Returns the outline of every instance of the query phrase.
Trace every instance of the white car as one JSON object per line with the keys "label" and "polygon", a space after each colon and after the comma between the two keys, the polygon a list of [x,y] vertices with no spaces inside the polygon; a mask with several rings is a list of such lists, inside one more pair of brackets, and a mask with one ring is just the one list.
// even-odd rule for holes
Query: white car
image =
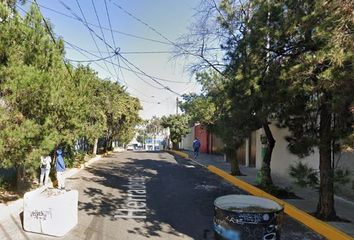
{"label": "white car", "polygon": [[133,151],[134,150],[134,146],[132,145],[127,145],[127,148],[125,148],[129,151]]}

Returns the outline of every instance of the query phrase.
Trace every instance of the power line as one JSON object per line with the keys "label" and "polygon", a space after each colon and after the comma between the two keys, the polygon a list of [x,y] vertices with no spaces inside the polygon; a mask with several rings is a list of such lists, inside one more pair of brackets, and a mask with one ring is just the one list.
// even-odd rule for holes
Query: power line
{"label": "power line", "polygon": [[[129,61],[128,59],[123,56],[106,41],[96,33],[93,29],[88,26],[86,19],[79,3],[78,0],[76,0],[76,2],[85,21],[84,21],[78,16],[73,11],[73,10],[64,3],[61,0],[60,2],[66,9],[70,11],[73,16],[74,16],[88,28],[90,32],[91,36],[95,43],[97,49],[100,51],[97,45],[97,44],[92,35],[93,34],[97,37],[105,44],[110,48],[118,55],[128,63],[144,75],[152,80],[165,89],[169,91],[178,95],[180,95],[178,93],[173,90],[169,87],[162,84],[155,78],[147,74],[142,70],[138,67]],[[102,59],[102,53],[100,52],[101,57]],[[131,70],[132,70],[130,67],[128,68]]]}
{"label": "power line", "polygon": [[[94,12],[98,22],[102,36],[104,41],[106,41],[105,36],[103,32],[101,24],[96,8],[93,0],[91,0],[93,6]],[[118,78],[118,75],[115,65],[114,66],[111,58],[109,59],[112,65],[117,78]],[[107,45],[105,45],[107,52],[109,51]]]}
{"label": "power line", "polygon": [[137,21],[141,23],[150,29],[161,37],[167,41],[171,44],[175,46],[176,46],[176,44],[163,35],[153,27],[144,21],[134,15],[125,9],[120,5],[114,2],[111,3],[128,15]]}
{"label": "power line", "polygon": [[[78,47],[66,41],[65,42],[73,47],[73,49],[77,51],[81,54],[87,58],[90,58],[80,50],[80,47]],[[138,92],[146,97],[148,97],[147,95],[135,88],[127,84],[127,82],[123,79],[124,82],[127,87],[132,89]],[[98,66],[105,71],[107,71],[107,70],[95,61],[91,61],[94,63]],[[67,60],[72,61],[72,60],[67,58]]]}
{"label": "power line", "polygon": [[[90,57],[89,57],[79,49],[81,48],[65,40],[63,40],[65,43],[71,46],[72,46],[72,48],[88,59],[90,59]],[[92,61],[91,59],[92,63],[94,63],[95,64],[103,70],[113,78],[115,77],[111,74],[111,73],[107,71],[107,69],[100,65],[97,61]],[[66,60],[73,61],[73,60],[66,58]],[[93,56],[97,57],[99,56],[95,55]],[[89,52],[86,53],[90,54]]]}
{"label": "power line", "polygon": [[110,56],[109,56],[96,59],[81,60],[77,60],[68,58],[66,59],[72,62],[85,63],[89,63],[103,61],[108,59],[112,59],[111,58],[116,56],[115,54]]}
{"label": "power line", "polygon": [[177,95],[181,96],[180,94],[173,90],[169,87],[162,84],[153,77],[149,75],[142,70],[132,63],[126,58],[120,54],[118,53],[121,57],[124,60],[134,67],[136,69],[141,72],[141,73],[155,82],[159,85],[166,89],[167,90]]}
{"label": "power line", "polygon": [[130,88],[134,90],[139,93],[148,98],[150,96],[148,96],[144,93],[135,88],[131,86],[128,86],[128,88]]}
{"label": "power line", "polygon": [[155,86],[148,82],[140,76],[134,71],[132,70],[130,66],[126,63],[125,59],[123,58],[124,61],[123,62],[131,72],[133,72],[136,76],[137,77],[144,82],[152,87],[160,90],[165,89],[165,88],[164,86],[160,88],[160,87]]}
{"label": "power line", "polygon": [[[111,35],[111,36],[113,43],[115,49],[117,49],[117,44],[116,46],[115,38],[113,33],[111,21],[109,11],[108,9],[106,0],[104,0],[105,7],[107,18],[109,23],[109,27]],[[116,57],[118,65],[118,74],[117,74],[119,77],[119,70],[120,72],[123,80],[127,85],[127,82],[125,80],[124,75],[121,68],[120,63],[119,57],[117,54]]]}
{"label": "power line", "polygon": [[[173,51],[119,51],[120,53],[125,55],[134,54],[167,54],[176,53]],[[112,51],[101,51],[101,53],[112,53]],[[91,50],[86,49],[87,51],[94,52],[98,53],[98,51],[93,50],[89,49]]]}
{"label": "power line", "polygon": [[59,2],[84,24],[89,30],[110,48],[126,62],[128,63],[144,75],[149,78],[156,83],[166,90],[176,94],[176,95],[180,95],[169,87],[164,85],[157,80],[153,77],[147,74],[142,70],[138,67],[129,61],[128,59],[121,55],[117,49],[115,49],[101,37],[91,28],[90,28],[86,22],[86,19],[84,15],[78,0],[76,0],[76,1],[81,12],[85,21],[85,22],[72,11],[71,8],[61,1]]}
{"label": "power line", "polygon": [[[167,54],[176,53],[176,51],[119,51],[120,53],[125,55],[136,54]],[[207,48],[204,50],[214,50],[219,48]],[[93,50],[89,50],[85,49],[88,51],[93,52],[97,52],[98,54],[98,51]],[[113,52],[108,52],[100,51],[103,53],[111,53]]]}
{"label": "power line", "polygon": [[[84,19],[83,19],[76,14],[70,7],[60,0],[58,1],[69,11],[70,11],[73,16],[82,23],[83,23],[85,27],[89,30],[90,34],[92,34],[94,35],[109,47],[115,52],[115,49],[100,36],[89,26],[86,19],[80,4],[78,1],[79,0],[76,0],[76,2],[82,15]],[[98,48],[99,52],[102,52],[99,50]],[[93,36],[92,38],[94,39]]]}
{"label": "power line", "polygon": [[[107,71],[107,67],[106,69],[99,64],[97,62],[102,60],[107,61],[108,58],[113,58],[111,57],[118,56],[116,54],[109,56],[97,59],[89,59],[89,57],[81,51],[85,51],[85,50],[63,39],[63,41],[71,46],[72,48],[73,49],[77,51],[84,56],[90,60],[84,60],[86,61],[68,59],[67,57],[67,60],[75,62],[92,62],[94,63],[105,71]],[[148,97],[147,95],[135,88],[127,85],[127,87],[132,89],[138,92],[146,97]],[[49,32],[54,43],[56,43],[55,40],[55,38],[51,32],[49,30]],[[18,5],[17,7],[25,13],[26,13],[26,11],[20,7]],[[97,57],[97,55],[87,52],[88,53]],[[113,76],[111,72],[109,70],[108,73],[112,76]],[[68,69],[70,76],[72,77],[70,70]],[[65,61],[64,61],[63,61],[66,67],[67,65]],[[47,24],[47,26],[47,31],[49,28]],[[145,81],[147,84],[151,84],[149,83]],[[44,19],[42,15],[43,21]]]}
{"label": "power line", "polygon": [[[65,40],[63,40],[63,41],[71,46],[74,46],[76,51],[78,48],[79,50],[87,53],[94,57],[99,58],[99,56],[91,52],[76,45]],[[190,82],[184,82],[178,81],[167,79],[161,78],[154,76],[152,77],[158,80],[167,82],[183,84],[186,83],[192,83]],[[121,68],[127,71],[141,75],[145,75],[144,76],[146,75],[142,73],[134,70],[130,68],[131,69],[122,66],[118,66]],[[72,61],[76,61],[78,60],[74,60]],[[105,61],[107,60],[102,60]],[[113,64],[115,64],[114,62]]]}
{"label": "power line", "polygon": [[[84,56],[89,59],[89,57],[85,54],[80,49],[80,47],[76,46],[73,44],[71,44],[71,43],[64,40],[65,42],[66,43],[70,45],[73,49],[77,51]],[[138,92],[146,97],[148,97],[147,95],[135,88],[127,84],[127,82],[123,79],[124,82],[127,87],[132,89]],[[107,71],[107,70],[95,61],[91,60],[94,63],[98,66],[105,71]],[[67,60],[72,61],[72,60],[67,58]],[[90,54],[92,53],[87,52]],[[96,54],[95,56],[97,56]],[[123,73],[121,74],[123,75]],[[121,76],[123,77],[125,76]]]}
{"label": "power line", "polygon": [[123,80],[127,85],[127,83],[124,76],[121,65],[120,64],[119,57],[117,54],[117,59],[119,67],[119,70],[121,74]]}
{"label": "power line", "polygon": [[111,21],[108,9],[106,0],[104,0],[105,8],[107,17],[109,24],[109,26],[111,34],[112,40],[115,48],[116,50],[116,46],[115,39],[113,33]]}
{"label": "power line", "polygon": [[[161,41],[154,39],[149,38],[133,34],[120,31],[113,29],[111,30],[114,32],[123,35],[139,39],[149,41],[163,44],[167,45],[171,45],[170,43]],[[40,7],[48,10],[63,16],[73,19],[77,21],[78,19],[74,17],[64,13],[48,7],[41,4],[38,4]],[[88,22],[87,23],[87,24],[94,27],[99,28],[99,26],[95,24]],[[106,27],[102,26],[102,29],[109,31],[110,31],[110,29]]]}
{"label": "power line", "polygon": [[[132,18],[144,25],[148,28],[167,41],[172,45],[179,49],[185,53],[190,54],[188,55],[194,56],[200,58],[205,62],[206,62],[208,66],[212,68],[220,74],[223,75],[223,73],[213,64],[202,55],[204,54],[196,54],[191,52],[191,51],[184,48],[172,41],[165,36],[149,24],[144,21],[125,9],[120,5],[114,2],[112,2],[113,4],[121,10]],[[109,0],[112,1],[114,0]]]}
{"label": "power line", "polygon": [[119,53],[123,54],[170,54],[175,52],[172,51],[123,51]]}
{"label": "power line", "polygon": [[[137,77],[147,84],[157,89],[163,89],[165,88],[160,88],[155,86],[148,82],[140,76],[136,74],[138,74],[138,73],[133,70],[129,67],[130,66],[126,64],[126,65],[128,68],[121,67],[121,68],[132,71],[134,73],[135,73]],[[75,44],[69,43],[70,42],[64,40],[64,42],[74,47],[75,49],[76,50],[80,52],[81,53],[79,50],[86,52],[91,55],[96,57],[98,56],[85,50],[79,47],[74,45]],[[95,62],[92,60],[90,60],[90,62]],[[70,61],[72,61],[71,59],[67,59]],[[107,60],[103,59],[101,59],[105,61]],[[77,60],[75,60],[73,61],[77,62]]]}
{"label": "power line", "polygon": [[[66,5],[61,0],[60,2],[61,4],[69,10],[70,10],[73,15],[79,19],[81,19],[79,20],[85,24],[86,20],[85,16],[78,1],[76,0],[76,2],[78,6],[82,16],[85,19],[83,20],[78,16]],[[91,38],[93,41],[96,47],[96,48],[99,52],[101,58],[103,58],[103,56],[93,35],[91,32],[92,31],[89,31]],[[107,70],[112,77],[113,75],[109,69],[105,61],[104,60],[104,64],[107,69]]]}

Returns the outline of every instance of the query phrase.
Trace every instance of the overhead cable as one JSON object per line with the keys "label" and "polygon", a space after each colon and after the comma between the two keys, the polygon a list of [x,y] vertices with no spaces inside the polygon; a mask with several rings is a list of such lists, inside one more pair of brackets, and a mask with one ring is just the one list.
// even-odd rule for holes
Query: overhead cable
{"label": "overhead cable", "polygon": [[[99,25],[102,36],[104,40],[105,41],[106,41],[105,37],[101,24],[100,19],[98,15],[96,7],[94,3],[94,0],[91,0],[91,2],[93,6],[94,12]],[[116,68],[115,65],[114,66],[111,58],[109,58],[111,64],[112,64],[114,71],[116,75],[116,78],[118,78],[118,73]],[[107,45],[105,45],[105,47],[108,53],[108,50],[109,52]]]}
{"label": "overhead cable", "polygon": [[[86,20],[86,18],[78,1],[76,0],[76,2],[78,6],[80,11],[83,18],[84,19],[82,19],[71,10],[66,4],[61,1],[59,2],[65,7],[69,10],[70,10],[73,15],[79,19],[80,19],[81,22],[87,25]],[[103,54],[101,52],[100,48],[99,48],[97,43],[94,37],[92,32],[90,31],[89,31],[91,38],[92,39],[94,43],[96,48],[99,52],[100,57],[103,58]],[[104,64],[107,69],[107,71],[111,74],[109,75],[113,75],[109,69],[105,61],[104,60]]]}
{"label": "overhead cable", "polygon": [[96,36],[105,44],[110,48],[123,59],[144,75],[149,78],[156,83],[166,90],[171,92],[175,94],[180,96],[180,94],[176,92],[169,87],[164,85],[157,80],[153,77],[147,74],[142,70],[138,67],[132,63],[127,59],[119,53],[118,49],[115,49],[101,37],[87,24],[81,8],[80,5],[77,0],[76,1],[85,20],[85,22],[78,16],[73,11],[72,9],[60,0],[60,3],[74,15],[79,20],[88,28],[90,32]]}
{"label": "overhead cable", "polygon": [[[74,46],[75,50],[79,50],[84,52],[94,57],[99,58],[96,60],[100,61],[100,60],[99,56],[95,54],[88,50],[82,48],[76,45],[65,40],[63,40],[63,41],[71,46]],[[154,76],[152,77],[158,80],[173,83],[191,83],[189,82],[184,82],[173,80],[162,78]],[[146,75],[142,73],[122,66],[119,66],[123,69],[127,71],[129,71],[140,75],[144,75],[144,76]],[[72,61],[81,61],[79,60],[73,60],[72,58]],[[101,60],[105,61],[107,60],[103,59]],[[114,62],[113,64],[115,64]]]}
{"label": "overhead cable", "polygon": [[[161,41],[159,40],[149,38],[133,34],[120,31],[116,30],[117,29],[112,29],[112,31],[116,33],[134,38],[135,38],[148,41],[159,43],[167,45],[171,45],[170,43]],[[51,8],[43,5],[42,4],[38,4],[40,7],[48,10],[63,16],[73,19],[77,21],[78,19],[74,17],[64,13]],[[99,26],[95,24],[88,22],[87,23],[87,24],[94,27],[99,28]],[[108,27],[102,26],[103,29],[109,31],[111,31]]]}
{"label": "overhead cable", "polygon": [[[194,56],[200,58],[205,62],[206,62],[208,66],[212,68],[220,74],[223,75],[222,71],[220,70],[213,64],[208,60],[201,54],[192,53],[191,51],[182,47],[178,44],[172,41],[161,33],[156,29],[149,24],[144,21],[125,9],[120,5],[115,2],[112,2],[115,6],[128,15],[132,18],[144,25],[148,28],[167,41],[172,45],[179,49],[185,53],[190,54],[188,55]],[[113,1],[115,0],[111,0],[109,1]]]}
{"label": "overhead cable", "polygon": [[[115,38],[113,33],[111,21],[109,12],[106,0],[104,0],[105,7],[107,19],[108,19],[109,27],[114,48],[117,49],[117,44],[116,46]],[[116,53],[116,57],[118,65],[118,73],[117,73],[119,77],[119,72],[120,72],[125,83],[128,83],[125,80],[120,64],[119,56]]]}
{"label": "overhead cable", "polygon": [[[111,74],[113,73],[108,72],[106,68],[99,64],[98,61],[95,61],[91,59],[84,53],[86,51],[82,51],[82,49],[79,49],[81,48],[65,40],[63,40],[65,43],[69,45],[75,50],[85,57],[91,61],[91,63],[93,63],[99,67],[109,75],[113,78],[115,77]],[[67,58],[65,59],[72,62],[79,62],[79,60],[74,60]],[[98,57],[100,56],[94,55],[94,57]],[[86,52],[88,54],[90,54],[92,53]]]}
{"label": "overhead cable", "polygon": [[80,60],[78,60],[67,58],[66,59],[72,62],[85,63],[89,63],[103,61],[108,59],[112,59],[110,58],[117,56],[115,55],[116,54],[112,55],[109,56],[96,59]]}
{"label": "overhead cable", "polygon": [[153,77],[149,75],[142,70],[132,63],[126,58],[120,54],[119,54],[122,59],[127,62],[144,75],[149,78],[153,81],[157,83],[159,85],[169,91],[179,96],[181,96],[180,94],[173,90],[169,87],[162,84]]}

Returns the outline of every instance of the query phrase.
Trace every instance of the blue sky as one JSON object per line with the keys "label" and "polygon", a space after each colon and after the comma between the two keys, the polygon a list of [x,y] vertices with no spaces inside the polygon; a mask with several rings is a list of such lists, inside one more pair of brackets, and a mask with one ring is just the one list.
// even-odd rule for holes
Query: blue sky
{"label": "blue sky", "polygon": [[[195,83],[195,79],[188,72],[184,71],[186,62],[182,59],[177,60],[172,59],[174,47],[168,41],[146,26],[126,13],[125,10],[155,29],[174,43],[178,37],[188,32],[188,28],[193,22],[193,17],[200,0],[151,0],[147,1],[137,0],[106,0],[108,11],[113,31],[114,43],[111,34],[104,0],[93,0],[96,8],[98,17],[103,28],[104,38],[109,45],[120,52],[124,58],[134,65],[130,65],[122,59],[112,58],[106,62],[102,61],[98,62],[99,66],[93,63],[89,64],[98,72],[100,77],[116,80],[127,86],[128,92],[140,99],[143,107],[141,116],[146,119],[151,117],[172,114],[176,112],[176,99],[177,95],[164,89],[158,89],[154,87],[162,88],[156,82],[140,74],[144,81],[140,79],[133,73],[125,69],[131,68],[135,71],[142,71],[152,76],[178,82],[174,83],[157,80],[163,85],[180,94],[199,91],[200,87]],[[66,58],[76,60],[96,59],[113,55],[113,50],[106,46],[99,38],[94,35],[98,48],[96,46],[87,27],[81,22],[58,13],[59,12],[75,18],[73,13],[84,19],[75,0],[41,0],[37,0],[44,16],[48,19],[54,27],[54,31],[57,36],[62,36],[66,41],[92,53],[84,52],[85,56],[80,53],[71,46],[66,43]],[[91,0],[78,0],[80,6],[88,23],[98,25],[98,20]],[[90,25],[97,35],[103,39],[100,28]],[[125,35],[130,34],[159,41],[159,42],[150,41]],[[158,53],[139,53],[135,52],[160,52]],[[70,12],[62,3],[72,10]],[[122,66],[120,70],[117,65]],[[133,67],[137,66],[140,70]],[[119,8],[120,5],[124,10]]]}

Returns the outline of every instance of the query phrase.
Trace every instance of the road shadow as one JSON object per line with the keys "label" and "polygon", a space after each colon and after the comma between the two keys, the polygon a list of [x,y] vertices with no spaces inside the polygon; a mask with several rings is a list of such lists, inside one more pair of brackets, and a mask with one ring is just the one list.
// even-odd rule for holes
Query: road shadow
{"label": "road shadow", "polygon": [[[82,190],[88,201],[79,201],[79,209],[90,215],[105,217],[113,221],[117,220],[115,216],[118,210],[124,205],[126,200],[127,186],[129,177],[138,177],[142,176],[145,178],[146,192],[147,216],[145,220],[133,219],[145,223],[128,230],[129,233],[150,238],[161,236],[161,232],[183,237],[185,235],[193,239],[213,239],[212,226],[214,201],[217,197],[230,194],[248,194],[237,188],[195,163],[177,156],[171,157],[164,153],[163,159],[153,160],[159,156],[155,154],[150,155],[152,159],[127,158],[129,161],[123,162],[115,161],[113,157],[104,159],[100,163],[86,169],[93,177],[82,177],[82,180],[95,183],[112,189],[108,192],[96,187],[89,187]],[[285,216],[282,238],[287,239],[307,239],[323,239],[304,226]]]}
{"label": "road shadow", "polygon": [[[183,158],[175,157],[172,162],[167,160],[166,154],[160,153],[154,153],[159,155],[163,158],[158,161],[149,159],[139,159],[131,158],[123,164],[107,160],[104,164],[100,164],[87,168],[87,171],[94,175],[93,177],[82,177],[83,181],[94,182],[115,190],[107,193],[96,187],[90,187],[83,189],[83,193],[90,201],[80,201],[78,210],[82,210],[91,215],[106,217],[114,221],[118,210],[125,202],[126,198],[115,194],[117,192],[124,194],[128,190],[127,185],[129,177],[136,176],[144,176],[146,180],[146,202],[148,210],[147,217],[144,221],[147,223],[140,228],[129,229],[131,233],[147,237],[160,236],[160,232],[181,236],[181,233],[194,239],[203,239],[205,230],[211,231],[213,212],[213,203],[214,199],[220,196],[228,194],[237,194],[244,193],[225,182],[221,182],[218,176],[213,175],[203,168],[192,162],[186,162]],[[166,223],[164,227],[162,223]]]}

